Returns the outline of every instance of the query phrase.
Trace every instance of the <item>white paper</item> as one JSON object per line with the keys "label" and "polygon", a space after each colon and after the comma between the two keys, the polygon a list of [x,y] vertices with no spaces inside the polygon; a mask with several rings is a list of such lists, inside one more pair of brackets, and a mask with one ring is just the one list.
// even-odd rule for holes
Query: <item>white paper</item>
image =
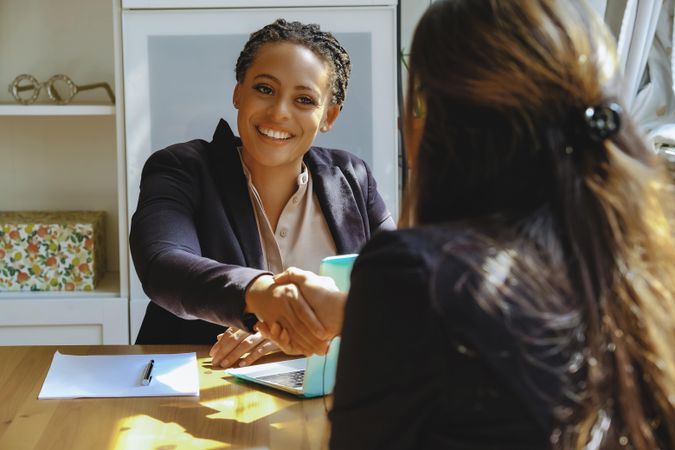
{"label": "white paper", "polygon": [[[93,397],[142,397],[165,396],[199,396],[199,383],[196,353],[170,354],[108,355],[65,355],[56,351],[38,398],[46,399]],[[142,386],[142,378],[150,360],[154,360],[151,383],[147,386]]]}

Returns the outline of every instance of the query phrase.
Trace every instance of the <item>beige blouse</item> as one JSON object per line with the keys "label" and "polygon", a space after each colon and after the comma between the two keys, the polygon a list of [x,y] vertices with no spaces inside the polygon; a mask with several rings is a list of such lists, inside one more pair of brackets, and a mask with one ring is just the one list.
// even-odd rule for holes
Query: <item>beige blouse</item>
{"label": "beige blouse", "polygon": [[320,261],[327,256],[332,256],[336,254],[336,247],[331,233],[316,196],[313,191],[311,174],[303,161],[301,172],[297,178],[297,189],[283,209],[275,230],[273,230],[267,217],[260,197],[252,181],[252,177],[241,156],[242,150],[240,146],[239,153],[244,173],[247,179],[249,195],[252,202],[261,243],[264,260],[267,266],[262,268],[276,274],[292,266],[318,273]]}

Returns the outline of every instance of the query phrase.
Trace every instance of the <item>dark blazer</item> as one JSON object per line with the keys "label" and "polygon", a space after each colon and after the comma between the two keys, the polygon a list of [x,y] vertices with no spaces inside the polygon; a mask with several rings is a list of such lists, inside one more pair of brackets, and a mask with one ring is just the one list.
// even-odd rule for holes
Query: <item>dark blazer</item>
{"label": "dark blazer", "polygon": [[[562,400],[562,380],[547,368],[531,365],[509,326],[536,337],[540,330],[536,323],[518,324],[513,313],[512,321],[489,314],[478,305],[473,294],[479,287],[466,263],[456,257],[467,247],[449,245],[462,233],[443,226],[379,233],[365,246],[354,265],[346,308],[337,372],[333,409],[329,415],[332,423],[331,450],[387,449],[530,450],[549,448],[548,438],[553,428],[553,406]],[[544,354],[556,355],[547,348],[537,348]],[[554,367],[560,362],[550,361]]]}
{"label": "dark blazer", "polygon": [[[145,292],[152,301],[149,305],[136,343],[212,343],[226,325],[250,330],[256,318],[244,314],[246,288],[253,279],[263,272],[263,256],[256,222],[239,156],[236,147],[241,143],[224,120],[220,120],[212,141],[196,140],[170,146],[151,155],[143,169],[137,210],[131,219],[130,247],[135,267]],[[393,220],[376,188],[376,184],[368,167],[362,160],[347,152],[316,147],[312,147],[303,159],[312,175],[315,192],[336,245],[338,254],[358,252],[374,232],[395,227]]]}

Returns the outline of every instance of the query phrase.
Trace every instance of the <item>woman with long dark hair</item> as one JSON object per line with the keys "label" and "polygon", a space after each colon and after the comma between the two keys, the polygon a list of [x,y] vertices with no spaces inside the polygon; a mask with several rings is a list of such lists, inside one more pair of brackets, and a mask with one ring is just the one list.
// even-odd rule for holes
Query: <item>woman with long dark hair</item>
{"label": "woman with long dark hair", "polygon": [[407,125],[411,183],[405,220],[412,228],[375,236],[356,261],[346,304],[332,420],[331,449],[451,448],[456,449],[675,449],[675,256],[671,186],[660,163],[646,148],[617,97],[615,42],[602,22],[582,0],[447,0],[434,2],[417,25],[410,60]]}

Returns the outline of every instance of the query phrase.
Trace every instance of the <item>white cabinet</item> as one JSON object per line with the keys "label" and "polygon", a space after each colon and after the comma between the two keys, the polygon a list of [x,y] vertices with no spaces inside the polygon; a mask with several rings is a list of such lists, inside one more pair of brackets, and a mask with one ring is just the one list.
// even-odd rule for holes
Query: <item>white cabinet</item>
{"label": "white cabinet", "polygon": [[[350,54],[352,70],[347,97],[341,114],[332,130],[317,137],[316,145],[348,150],[364,159],[372,168],[379,190],[392,213],[397,216],[399,193],[396,69],[396,2],[389,0],[310,1],[306,0],[242,1],[238,0],[164,1],[123,0],[122,25],[124,80],[124,112],[128,217],[132,215],[136,207],[142,166],[152,152],[174,143],[200,138],[210,141],[219,119],[223,118],[236,128],[236,112],[232,105],[232,92],[236,82],[234,68],[238,56],[250,33],[279,18],[319,24],[322,29],[333,32]],[[130,278],[131,340],[135,338],[148,301],[132,268]]]}
{"label": "white cabinet", "polygon": [[66,295],[59,293],[17,293],[3,296],[0,300],[0,345],[28,345],[106,344],[128,344],[128,314],[125,299],[119,297],[119,281],[116,273],[110,272],[93,293],[70,293]]}
{"label": "white cabinet", "polygon": [[105,81],[114,86],[114,56],[113,9],[110,0],[87,0],[37,1],[3,0],[0,4],[0,163],[0,210],[102,210],[106,212],[106,238],[108,272],[96,290],[89,293],[46,292],[42,293],[0,293],[0,345],[19,344],[122,344],[128,342],[128,309],[126,223],[126,204],[119,202],[118,193],[126,191],[123,171],[118,171],[120,157],[116,143],[116,111],[103,90],[79,92],[71,105],[57,106],[49,103],[46,93],[42,92],[36,105],[24,106],[15,103],[7,88],[17,74],[30,73],[41,82],[58,73],[66,74],[77,84]]}

